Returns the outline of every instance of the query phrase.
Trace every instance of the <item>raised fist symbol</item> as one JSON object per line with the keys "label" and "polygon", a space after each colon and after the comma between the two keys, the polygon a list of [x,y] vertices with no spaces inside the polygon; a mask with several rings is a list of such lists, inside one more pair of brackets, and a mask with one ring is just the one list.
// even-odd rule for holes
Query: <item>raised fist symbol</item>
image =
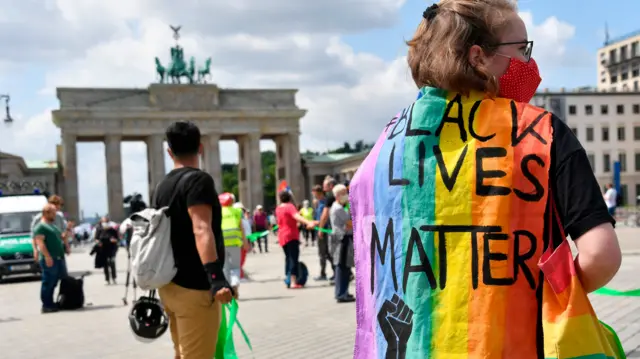
{"label": "raised fist symbol", "polygon": [[406,349],[407,343],[412,331],[413,324],[412,320],[413,312],[397,294],[394,294],[391,300],[386,300],[382,305],[377,317],[379,325],[387,343],[386,359],[404,359],[406,355]]}

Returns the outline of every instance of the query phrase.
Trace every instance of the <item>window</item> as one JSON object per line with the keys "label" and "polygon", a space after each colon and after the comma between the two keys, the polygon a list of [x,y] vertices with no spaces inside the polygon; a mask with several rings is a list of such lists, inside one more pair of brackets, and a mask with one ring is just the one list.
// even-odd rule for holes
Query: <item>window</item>
{"label": "window", "polygon": [[633,108],[633,113],[636,114],[640,114],[640,104],[635,104],[631,107]]}
{"label": "window", "polygon": [[627,45],[625,45],[620,48],[620,57],[621,61],[623,61],[627,59],[627,49],[628,49]]}
{"label": "window", "polygon": [[611,171],[611,161],[610,154],[604,154],[603,157],[603,169],[605,173],[607,173]]}
{"label": "window", "polygon": [[637,69],[633,69],[632,72],[632,77],[636,77],[640,76],[640,70],[636,68]]}
{"label": "window", "polygon": [[631,56],[634,57],[637,55],[638,55],[638,42],[636,41],[631,44]]}
{"label": "window", "polygon": [[571,115],[575,115],[577,111],[577,110],[575,105],[570,105],[569,108],[569,114]]}
{"label": "window", "polygon": [[634,140],[636,141],[640,141],[640,126],[634,126]]}
{"label": "window", "polygon": [[[640,153],[635,153],[635,161],[634,159],[635,165],[635,170],[636,172],[640,172]],[[640,195],[640,193],[637,194]]]}
{"label": "window", "polygon": [[608,113],[608,105],[601,105],[601,114],[603,115],[607,115]]}
{"label": "window", "polygon": [[625,127],[621,126],[617,128],[617,135],[618,141],[625,141],[626,134],[625,131]]}
{"label": "window", "polygon": [[571,130],[577,138],[578,135],[578,131],[576,127],[572,127]]}
{"label": "window", "polygon": [[591,166],[593,172],[594,171],[595,173],[595,155],[591,153],[592,154],[587,154],[588,159]]}
{"label": "window", "polygon": [[621,184],[620,188],[620,192],[622,199],[622,206],[627,205],[628,197],[628,186],[625,184]]}
{"label": "window", "polygon": [[601,80],[602,83],[605,83],[606,81],[606,77],[602,77]]}
{"label": "window", "polygon": [[[594,134],[593,127],[587,127],[586,132],[586,138],[587,142],[593,142],[594,138]],[[639,129],[638,133],[640,136],[640,127],[637,128]]]}
{"label": "window", "polygon": [[628,72],[623,72],[621,75],[621,81],[627,80],[629,76],[628,77]]}
{"label": "window", "polygon": [[616,54],[616,50],[614,49],[609,51],[609,63],[612,64],[616,63],[617,61]]}
{"label": "window", "polygon": [[31,225],[31,221],[38,212],[18,212],[16,213],[4,213],[0,214],[0,221],[3,225],[3,227],[0,231],[0,233],[5,234],[14,234],[23,233],[28,231]]}
{"label": "window", "polygon": [[634,81],[634,91],[638,91],[639,89],[639,85],[638,81]]}
{"label": "window", "polygon": [[617,115],[618,114],[624,114],[624,105],[619,104],[619,105],[616,106]]}
{"label": "window", "polygon": [[602,141],[604,142],[608,142],[609,140],[609,128],[607,127],[602,127],[601,133],[602,135]]}
{"label": "window", "polygon": [[585,111],[586,115],[592,115],[593,113],[593,106],[591,105],[585,105]]}
{"label": "window", "polygon": [[617,82],[617,75],[612,75],[611,77],[611,81],[610,81],[612,84]]}
{"label": "window", "polygon": [[626,163],[626,153],[624,152],[619,152],[618,156],[618,160],[620,164],[620,171],[622,172],[626,172],[627,168]]}
{"label": "window", "polygon": [[635,203],[636,205],[640,204],[640,199],[637,199],[638,196],[640,196],[640,184],[636,184],[635,189],[636,187],[636,203]]}

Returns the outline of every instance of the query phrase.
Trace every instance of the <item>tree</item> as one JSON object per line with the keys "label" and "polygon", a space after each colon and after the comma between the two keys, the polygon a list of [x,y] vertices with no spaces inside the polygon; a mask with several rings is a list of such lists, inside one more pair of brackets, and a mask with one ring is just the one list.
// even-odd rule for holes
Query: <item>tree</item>
{"label": "tree", "polygon": [[[266,208],[270,208],[275,205],[276,187],[276,159],[274,151],[265,151],[261,153],[262,180],[263,186],[263,199],[261,204]],[[226,163],[222,165],[222,173],[223,191],[226,192],[233,193],[239,199],[238,176],[238,165]]]}
{"label": "tree", "polygon": [[342,147],[328,150],[326,153],[332,154],[353,154],[368,150],[374,147],[374,143],[366,143],[362,140],[357,140],[352,147],[350,143],[345,142]]}

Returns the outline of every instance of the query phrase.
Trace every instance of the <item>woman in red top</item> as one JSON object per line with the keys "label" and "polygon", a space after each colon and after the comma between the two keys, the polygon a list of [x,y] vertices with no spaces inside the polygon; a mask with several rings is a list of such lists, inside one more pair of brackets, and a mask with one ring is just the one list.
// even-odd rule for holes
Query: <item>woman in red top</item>
{"label": "woman in red top", "polygon": [[285,254],[285,265],[286,273],[290,273],[290,288],[294,289],[301,288],[302,285],[297,284],[296,280],[298,273],[299,244],[300,246],[299,236],[298,223],[304,224],[309,228],[313,228],[317,223],[314,221],[308,221],[299,214],[294,204],[291,203],[291,193],[284,191],[279,194],[279,198],[281,203],[276,209],[275,213],[278,227],[278,240]]}

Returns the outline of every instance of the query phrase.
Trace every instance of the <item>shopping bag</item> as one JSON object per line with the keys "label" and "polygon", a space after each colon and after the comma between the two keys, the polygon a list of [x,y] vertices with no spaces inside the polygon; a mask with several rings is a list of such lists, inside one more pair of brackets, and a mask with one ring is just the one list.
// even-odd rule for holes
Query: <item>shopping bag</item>
{"label": "shopping bag", "polygon": [[551,207],[549,211],[549,222],[550,244],[543,254],[538,264],[544,275],[542,303],[542,321],[545,359],[597,358],[608,359],[622,359],[626,358],[617,335],[611,327],[599,321],[583,288],[577,276],[573,257],[569,243],[564,234],[560,245],[554,249],[551,230],[553,221],[557,222],[559,229],[563,228],[552,197],[550,194]]}

